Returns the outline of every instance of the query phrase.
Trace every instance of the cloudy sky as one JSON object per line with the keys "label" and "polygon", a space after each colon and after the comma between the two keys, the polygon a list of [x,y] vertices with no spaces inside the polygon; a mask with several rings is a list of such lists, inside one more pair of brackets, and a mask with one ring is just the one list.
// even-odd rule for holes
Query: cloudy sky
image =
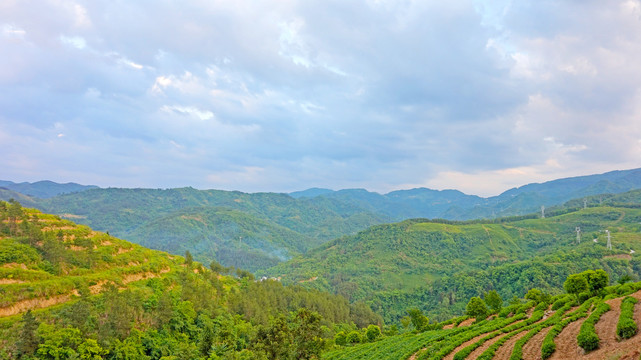
{"label": "cloudy sky", "polygon": [[641,5],[639,0],[550,1],[544,0],[497,1],[287,0],[100,1],[46,0],[2,0],[0,10],[0,179],[16,181],[52,180],[105,186],[162,188],[187,186],[246,191],[293,191],[311,187],[362,188],[380,192],[423,186],[438,189],[455,188],[474,195],[495,195],[511,187],[563,177],[641,167]]}

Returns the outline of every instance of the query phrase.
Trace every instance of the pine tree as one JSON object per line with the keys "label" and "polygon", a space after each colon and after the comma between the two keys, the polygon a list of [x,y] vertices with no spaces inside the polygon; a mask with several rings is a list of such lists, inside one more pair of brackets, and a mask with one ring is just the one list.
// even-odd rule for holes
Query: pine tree
{"label": "pine tree", "polygon": [[37,335],[37,331],[39,324],[30,309],[22,316],[22,330],[21,328],[19,339],[16,345],[20,358],[26,357],[34,354],[38,347],[40,340]]}

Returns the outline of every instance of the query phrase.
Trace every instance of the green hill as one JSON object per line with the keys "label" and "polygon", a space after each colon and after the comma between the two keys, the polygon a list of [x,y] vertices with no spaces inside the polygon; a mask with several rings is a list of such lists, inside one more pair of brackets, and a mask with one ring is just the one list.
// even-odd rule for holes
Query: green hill
{"label": "green hill", "polygon": [[17,202],[0,202],[0,359],[249,359],[316,358],[329,346],[329,342],[340,329],[355,329],[382,322],[365,304],[350,304],[342,297],[299,287],[288,287],[275,280],[257,281],[246,271],[237,271],[238,277],[214,262],[209,270],[191,259],[148,249],[37,210],[24,208]]}
{"label": "green hill", "polygon": [[[505,299],[524,293],[528,288],[537,287],[552,292],[558,292],[566,276],[571,273],[597,267],[606,269],[614,278],[628,273],[636,277],[641,267],[641,235],[640,230],[641,208],[600,206],[573,211],[543,219],[514,218],[491,221],[452,222],[417,219],[394,224],[378,225],[354,235],[337,239],[294,259],[276,266],[265,273],[271,276],[279,276],[287,283],[297,283],[312,288],[331,291],[353,300],[365,300],[388,321],[397,321],[408,307],[417,306],[431,316],[441,320],[461,312],[465,305],[463,301],[495,288]],[[613,250],[606,250],[606,228],[612,233]],[[576,227],[581,227],[583,242],[576,244]]]}
{"label": "green hill", "polygon": [[203,262],[216,260],[227,266],[235,266],[253,270],[265,268],[331,239],[360,230],[374,224],[384,222],[385,218],[330,199],[295,199],[285,194],[265,193],[250,194],[235,192],[187,188],[162,190],[158,189],[110,189],[92,189],[78,193],[63,195],[48,199],[31,199],[42,210],[88,225],[97,230],[103,231],[155,249],[161,249],[181,254],[187,249]]}

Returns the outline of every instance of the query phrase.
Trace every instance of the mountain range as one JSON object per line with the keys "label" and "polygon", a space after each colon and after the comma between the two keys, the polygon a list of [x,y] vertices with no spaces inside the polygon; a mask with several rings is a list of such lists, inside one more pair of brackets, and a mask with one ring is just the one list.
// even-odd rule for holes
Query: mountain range
{"label": "mountain range", "polygon": [[8,200],[13,198],[25,205],[55,214],[149,247],[183,255],[188,250],[197,260],[205,262],[216,260],[226,266],[237,266],[252,271],[263,270],[304,253],[333,239],[355,234],[373,225],[419,218],[458,220],[504,217],[538,212],[541,206],[549,208],[560,205],[571,199],[606,193],[618,193],[641,188],[641,169],[633,169],[556,180],[543,183],[530,184],[509,190],[497,196],[485,198],[465,194],[457,190],[435,190],[424,188],[395,191],[385,194],[359,189],[334,190],[315,188],[288,194],[276,193],[245,193],[236,191],[200,190],[191,188],[151,189],[100,188],[75,184],[58,184],[48,181],[18,184],[8,181],[0,181],[0,199]]}

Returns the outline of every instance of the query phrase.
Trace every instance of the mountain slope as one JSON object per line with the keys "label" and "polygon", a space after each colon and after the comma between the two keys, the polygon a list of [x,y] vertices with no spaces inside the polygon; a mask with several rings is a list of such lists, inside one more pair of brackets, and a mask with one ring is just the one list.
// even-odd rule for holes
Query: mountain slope
{"label": "mountain slope", "polygon": [[[401,317],[405,309],[397,307],[399,302],[408,306],[418,306],[440,320],[459,311],[466,305],[460,300],[470,298],[490,289],[498,289],[506,299],[519,294],[531,287],[540,287],[550,291],[558,291],[567,273],[582,271],[589,267],[603,267],[617,276],[641,270],[641,236],[639,229],[641,210],[634,208],[601,206],[538,219],[456,222],[436,222],[418,219],[394,224],[378,225],[354,235],[338,239],[266,271],[269,276],[280,276],[286,283],[299,283],[308,287],[332,291],[354,300],[365,300],[376,310],[385,314],[387,322]],[[606,250],[605,229],[609,229],[613,237],[614,251]],[[581,228],[583,239],[580,245],[575,245],[577,225]],[[632,248],[636,253],[628,254]]]}
{"label": "mountain slope", "polygon": [[[93,189],[79,193],[62,195],[49,199],[37,200],[38,207],[48,212],[56,213],[87,225],[153,248],[184,252],[188,250],[200,260],[207,262],[215,259],[225,265],[241,266],[253,270],[290,257],[338,236],[353,233],[370,225],[383,222],[386,218],[331,199],[295,199],[285,194],[265,193],[250,194],[235,192],[186,188],[161,190],[157,189],[110,189]],[[240,243],[240,236],[246,239]]]}
{"label": "mountain slope", "polygon": [[[253,271],[275,265],[307,250],[308,245],[316,243],[313,239],[282,226],[274,224],[240,211],[225,208],[197,207],[183,210],[145,223],[128,234],[129,237],[137,239],[139,244],[176,254],[184,254],[187,250],[194,254],[196,260],[207,262],[214,259],[223,264],[234,264],[234,266]],[[176,234],[180,234],[180,241],[176,241]]]}

